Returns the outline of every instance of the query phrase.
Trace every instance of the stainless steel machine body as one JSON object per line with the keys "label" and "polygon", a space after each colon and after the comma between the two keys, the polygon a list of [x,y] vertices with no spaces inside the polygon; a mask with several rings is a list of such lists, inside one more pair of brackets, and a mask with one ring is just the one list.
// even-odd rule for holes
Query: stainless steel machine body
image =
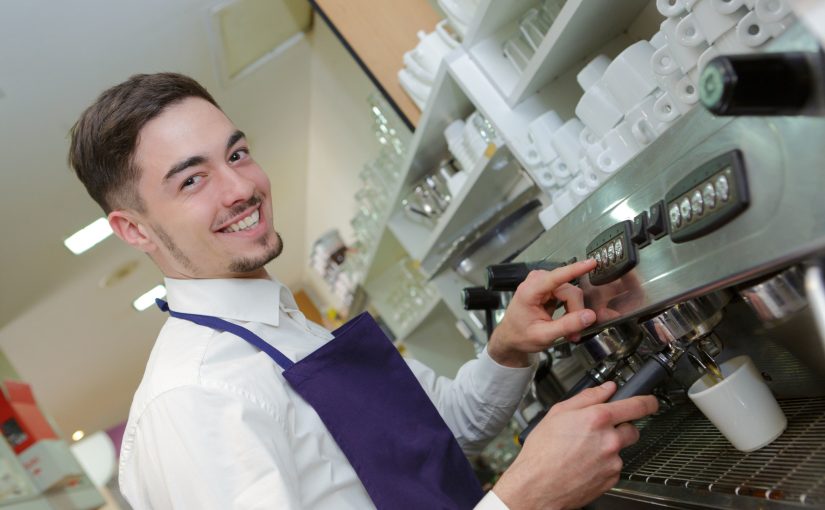
{"label": "stainless steel machine body", "polygon": [[[736,451],[688,400],[675,398],[674,405],[641,423],[641,441],[624,452],[625,468],[618,486],[593,504],[593,508],[825,508],[825,340],[817,328],[819,303],[823,303],[820,263],[825,256],[825,117],[717,117],[697,107],[523,252],[519,261],[566,260],[596,256],[619,239],[623,243],[614,250],[617,268],[621,259],[629,265],[611,277],[609,267],[580,279],[587,306],[597,311],[598,320],[582,337],[625,323],[640,323],[652,345],[657,343],[656,321],[678,320],[679,304],[726,289],[735,297],[729,304],[719,303],[720,316],[707,323],[724,343],[718,361],[746,352],[753,358],[790,420],[787,431],[770,446],[748,454]],[[721,221],[707,220],[703,228],[687,235],[669,218],[665,234],[644,244],[630,240],[634,219],[663,203],[664,213],[720,175],[726,175],[732,184],[731,199],[745,198],[743,206]],[[808,307],[788,287],[787,277],[770,283],[767,290],[759,286],[766,278],[794,266],[805,272]],[[813,39],[797,26],[776,42],[770,51],[797,50],[819,51]],[[666,390],[685,389],[698,376],[684,358],[668,382]],[[740,295],[764,308],[777,309],[780,320],[754,313]],[[704,219],[714,214],[706,209]]]}

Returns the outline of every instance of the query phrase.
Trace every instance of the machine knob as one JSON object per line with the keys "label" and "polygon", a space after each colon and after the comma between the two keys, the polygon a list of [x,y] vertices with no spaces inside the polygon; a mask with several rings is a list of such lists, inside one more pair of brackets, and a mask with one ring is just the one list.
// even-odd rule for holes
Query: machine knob
{"label": "machine knob", "polygon": [[816,77],[819,71],[819,54],[804,52],[786,52],[720,56],[710,61],[702,72],[699,81],[700,100],[707,109],[717,115],[800,115],[813,101],[816,89]]}
{"label": "machine knob", "polygon": [[494,310],[502,307],[501,294],[497,291],[492,291],[488,290],[483,287],[468,287],[463,289],[462,295],[463,305],[466,310]]}
{"label": "machine knob", "polygon": [[534,262],[508,263],[488,266],[488,289],[499,291],[515,291],[519,284],[525,280],[530,271],[537,269],[552,270],[566,265],[566,263],[549,261],[538,261]]}

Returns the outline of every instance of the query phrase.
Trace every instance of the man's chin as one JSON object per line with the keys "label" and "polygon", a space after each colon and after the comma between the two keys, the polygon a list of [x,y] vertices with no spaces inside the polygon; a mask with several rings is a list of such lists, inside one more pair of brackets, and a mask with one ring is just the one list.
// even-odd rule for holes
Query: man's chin
{"label": "man's chin", "polygon": [[260,270],[262,268],[281,254],[283,250],[283,242],[280,233],[275,233],[276,238],[271,244],[264,253],[258,257],[237,259],[230,264],[229,270],[233,273],[249,273]]}

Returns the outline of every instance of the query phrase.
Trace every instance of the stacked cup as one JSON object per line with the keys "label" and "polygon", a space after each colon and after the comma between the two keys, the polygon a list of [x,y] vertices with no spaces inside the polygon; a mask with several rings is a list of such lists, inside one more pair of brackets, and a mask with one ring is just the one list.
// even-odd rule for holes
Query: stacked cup
{"label": "stacked cup", "polygon": [[427,33],[423,31],[418,32],[419,43],[414,49],[404,54],[403,59],[404,66],[398,73],[399,83],[419,109],[423,110],[434,85],[439,66],[444,57],[460,44],[459,37],[445,19],[440,21],[433,32]]}

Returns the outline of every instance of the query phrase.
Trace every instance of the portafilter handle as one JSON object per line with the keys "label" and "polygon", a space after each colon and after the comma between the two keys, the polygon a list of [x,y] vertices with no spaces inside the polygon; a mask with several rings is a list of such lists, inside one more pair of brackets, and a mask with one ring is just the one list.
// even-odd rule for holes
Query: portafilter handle
{"label": "portafilter handle", "polygon": [[658,354],[650,357],[634,375],[625,384],[621,386],[611,398],[610,402],[626,399],[638,395],[648,395],[652,393],[653,389],[666,379],[672,375],[672,370],[667,362],[660,359]]}
{"label": "portafilter handle", "polygon": [[487,267],[488,279],[488,283],[487,288],[491,290],[514,292],[520,283],[525,280],[530,271],[540,269],[549,271],[567,265],[565,262],[544,261],[529,262],[509,263],[492,265]]}

